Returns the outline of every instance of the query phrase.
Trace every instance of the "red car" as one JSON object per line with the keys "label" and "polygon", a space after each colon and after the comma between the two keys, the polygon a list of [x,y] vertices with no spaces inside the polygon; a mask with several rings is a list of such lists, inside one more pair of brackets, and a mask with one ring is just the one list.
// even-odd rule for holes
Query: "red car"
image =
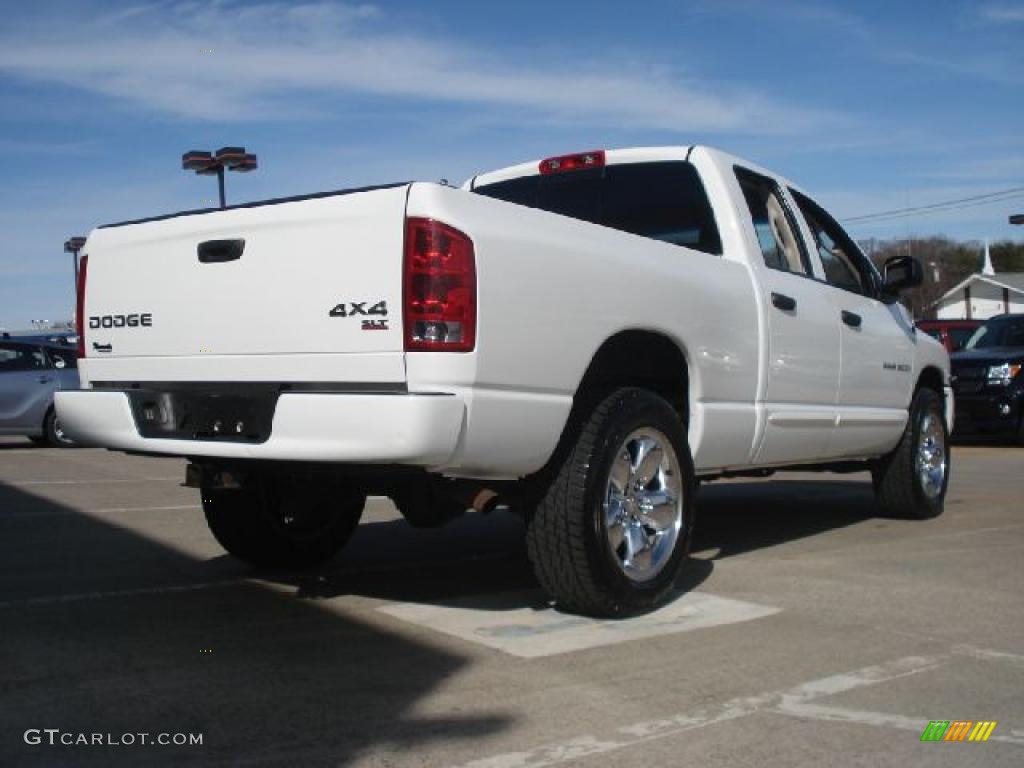
{"label": "red car", "polygon": [[962,348],[978,327],[982,325],[984,321],[977,319],[936,319],[917,321],[915,325],[920,330],[928,334],[942,343],[950,354]]}

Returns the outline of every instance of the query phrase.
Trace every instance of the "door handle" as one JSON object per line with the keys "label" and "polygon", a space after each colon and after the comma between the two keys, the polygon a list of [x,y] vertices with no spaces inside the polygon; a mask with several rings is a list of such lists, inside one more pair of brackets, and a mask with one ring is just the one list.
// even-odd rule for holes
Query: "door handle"
{"label": "door handle", "polygon": [[842,321],[847,325],[854,328],[859,328],[862,323],[862,317],[855,313],[844,310],[842,310],[841,315]]}
{"label": "door handle", "polygon": [[54,379],[50,376],[44,375],[40,375],[38,378],[38,382],[41,383],[48,383],[52,381]]}
{"label": "door handle", "polygon": [[197,255],[200,263],[220,263],[239,259],[244,251],[245,239],[224,239],[204,241],[197,246]]}
{"label": "door handle", "polygon": [[772,304],[779,309],[785,311],[792,311],[796,309],[797,304],[796,300],[791,297],[778,293],[772,291],[771,296]]}

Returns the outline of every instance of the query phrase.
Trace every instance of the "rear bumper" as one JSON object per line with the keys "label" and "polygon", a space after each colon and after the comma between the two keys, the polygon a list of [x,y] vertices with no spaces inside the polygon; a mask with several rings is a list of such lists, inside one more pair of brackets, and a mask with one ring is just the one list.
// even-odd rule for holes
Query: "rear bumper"
{"label": "rear bumper", "polygon": [[455,451],[465,418],[465,404],[460,396],[448,394],[384,394],[282,393],[277,401],[270,437],[263,443],[249,443],[141,437],[126,393],[117,391],[82,390],[56,393],[56,409],[64,429],[77,441],[120,450],[220,458],[414,465],[430,468],[443,465]]}

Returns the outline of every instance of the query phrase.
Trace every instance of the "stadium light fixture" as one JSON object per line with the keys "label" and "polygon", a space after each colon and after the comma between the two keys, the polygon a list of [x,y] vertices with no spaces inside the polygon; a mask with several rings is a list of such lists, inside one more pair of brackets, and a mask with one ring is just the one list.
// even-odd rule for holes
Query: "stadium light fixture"
{"label": "stadium light fixture", "polygon": [[198,175],[216,175],[218,179],[219,200],[221,209],[226,207],[225,186],[225,170],[240,172],[249,172],[259,167],[256,154],[247,153],[244,147],[229,147],[221,147],[215,152],[192,150],[182,155],[182,169],[194,171]]}

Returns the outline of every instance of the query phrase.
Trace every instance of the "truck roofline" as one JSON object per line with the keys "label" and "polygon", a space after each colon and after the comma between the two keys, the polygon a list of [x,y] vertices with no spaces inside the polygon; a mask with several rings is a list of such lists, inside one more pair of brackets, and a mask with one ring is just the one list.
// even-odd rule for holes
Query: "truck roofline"
{"label": "truck roofline", "polygon": [[413,182],[407,181],[397,182],[354,188],[325,191],[278,198],[273,198],[230,205],[223,208],[218,207],[198,209],[193,209],[138,219],[100,225],[95,229],[106,229],[138,224],[160,221],[186,216],[212,213],[220,211],[252,208],[286,203],[366,192],[403,186]]}
{"label": "truck roofline", "polygon": [[[665,146],[605,149],[605,165],[686,159],[697,145],[669,145]],[[543,158],[538,159],[482,173],[471,178],[462,185],[463,189],[471,190],[481,184],[490,184],[515,178],[539,175],[539,166]]]}
{"label": "truck roofline", "polygon": [[[814,198],[798,185],[774,172],[754,162],[707,145],[693,144],[609,149],[605,151],[605,165],[676,160],[688,160],[696,152],[704,153],[726,164],[739,165],[766,176],[777,178],[782,183],[808,197]],[[490,184],[523,177],[540,175],[539,166],[543,158],[538,159],[482,173],[468,179],[461,188],[467,190],[472,190],[481,185]]]}

